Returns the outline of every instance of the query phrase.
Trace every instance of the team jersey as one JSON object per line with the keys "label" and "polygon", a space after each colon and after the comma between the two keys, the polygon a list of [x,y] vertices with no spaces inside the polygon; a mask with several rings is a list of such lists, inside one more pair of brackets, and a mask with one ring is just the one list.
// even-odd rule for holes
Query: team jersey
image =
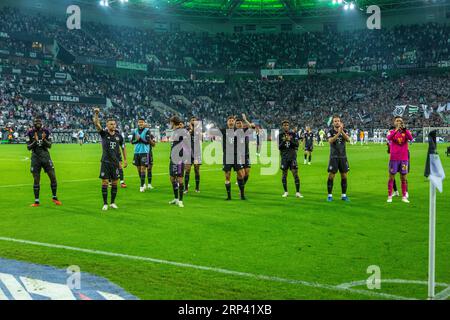
{"label": "team jersey", "polygon": [[[290,131],[289,132],[281,131],[278,138],[278,144],[281,155],[284,158],[292,158],[296,157],[299,144],[298,137],[294,132]],[[290,138],[290,140],[288,140],[288,135]]]}
{"label": "team jersey", "polygon": [[201,129],[193,129],[189,128],[188,131],[188,132],[190,136],[190,147],[192,151],[192,155],[193,154],[195,149],[195,145],[198,144],[199,146],[199,148],[201,148],[202,136]]}
{"label": "team jersey", "polygon": [[[28,150],[30,150],[34,156],[42,157],[50,155],[48,149],[51,148],[51,135],[49,130],[45,128],[38,130],[34,128],[28,131],[26,137]],[[42,138],[42,135],[45,133],[46,137],[45,142]],[[37,133],[38,140],[36,142],[35,137]]]}
{"label": "team jersey", "polygon": [[[145,154],[150,153],[150,144],[151,136],[150,131],[148,128],[144,128],[140,129],[138,128],[133,131],[133,137],[131,143],[135,146],[134,150],[134,154]],[[140,138],[138,141],[135,136],[139,136]]]}
{"label": "team jersey", "polygon": [[390,160],[397,161],[409,161],[409,156],[408,141],[414,140],[409,130],[403,129],[405,130],[390,130],[387,139],[390,143]]}
{"label": "team jersey", "polygon": [[124,144],[124,140],[121,134],[117,130],[111,135],[107,129],[103,129],[98,132],[101,138],[102,146],[102,157],[100,161],[113,164],[118,165],[121,160],[120,149]]}
{"label": "team jersey", "polygon": [[303,136],[304,142],[305,142],[305,146],[312,146],[314,141],[314,134],[311,132],[305,132]]}
{"label": "team jersey", "polygon": [[[345,158],[347,157],[346,152],[346,142],[342,134],[340,134],[336,141],[332,143],[330,143],[330,158]],[[331,129],[330,129],[327,136],[328,138],[329,139],[335,136],[338,132],[333,128]],[[347,133],[347,132],[344,128],[344,133],[348,134]]]}
{"label": "team jersey", "polygon": [[[184,140],[184,136],[186,136],[187,130],[182,128],[179,128],[174,130],[171,137],[170,136],[171,148],[171,154],[170,152],[171,161],[175,162],[176,158],[182,159],[182,158],[184,154],[184,150],[189,150],[189,142]],[[177,149],[178,150],[178,154],[176,154]]]}

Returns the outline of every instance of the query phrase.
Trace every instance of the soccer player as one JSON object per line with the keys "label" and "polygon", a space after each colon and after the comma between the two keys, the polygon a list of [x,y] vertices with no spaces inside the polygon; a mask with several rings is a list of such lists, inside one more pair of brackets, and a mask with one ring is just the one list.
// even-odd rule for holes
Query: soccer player
{"label": "soccer player", "polygon": [[44,169],[50,179],[52,194],[52,202],[59,206],[63,204],[57,199],[57,183],[54,165],[51,159],[49,151],[52,145],[51,135],[48,129],[44,128],[41,118],[36,118],[33,122],[33,128],[27,132],[27,149],[32,152],[31,161],[31,170],[34,180],[33,191],[34,189],[35,202],[30,206],[35,207],[39,207],[40,203],[40,184],[41,170]]}
{"label": "soccer player", "polygon": [[222,135],[223,157],[223,169],[225,176],[225,184],[227,195],[226,200],[231,200],[231,180],[230,182],[232,168],[236,172],[237,176],[237,180],[240,192],[240,196],[241,200],[246,200],[245,195],[245,185],[244,181],[245,175],[245,150],[239,153],[244,154],[244,160],[240,156],[238,160],[238,139],[236,133],[235,126],[236,118],[233,116],[229,116],[227,119],[227,128],[220,130]]}
{"label": "soccer player", "polygon": [[284,120],[282,123],[282,129],[279,135],[278,142],[281,158],[282,182],[284,190],[282,197],[288,197],[287,179],[288,171],[290,169],[294,178],[296,190],[296,198],[303,198],[300,192],[300,180],[298,174],[297,153],[299,145],[298,136],[294,132],[289,129],[290,124],[288,120]]}
{"label": "soccer player", "polygon": [[[108,210],[108,184],[111,180],[111,200],[109,208],[118,209],[118,207],[115,202],[118,190],[120,160],[119,156],[120,154],[121,142],[123,138],[118,130],[116,130],[116,121],[110,117],[106,123],[106,129],[102,128],[99,118],[100,108],[94,108],[94,115],[93,122],[101,138],[102,148],[102,153],[100,178],[102,181],[102,190],[103,202],[104,204],[102,210],[104,211]],[[125,157],[124,161],[125,167],[127,163]]]}
{"label": "soccer player", "polygon": [[388,193],[388,203],[392,203],[393,186],[396,174],[400,172],[402,195],[402,202],[409,203],[407,192],[407,177],[409,165],[409,157],[408,142],[413,140],[413,138],[410,131],[406,129],[402,117],[398,116],[394,118],[394,123],[395,129],[389,131],[387,139],[390,143],[390,155],[389,170]]}
{"label": "soccer player", "polygon": [[120,139],[119,141],[120,147],[118,151],[119,163],[119,174],[120,184],[121,188],[127,188],[127,186],[124,180],[124,171],[123,169],[127,167],[126,146],[126,145],[123,133],[122,133],[118,130],[116,131],[119,133]]}
{"label": "soccer player", "polygon": [[258,157],[260,156],[262,140],[262,131],[261,127],[257,126],[255,129],[256,133],[256,156]]}
{"label": "soccer player", "polygon": [[[152,178],[153,158],[153,148],[155,147],[156,143],[156,138],[150,132],[150,137],[149,150],[148,157],[147,176],[147,181],[148,183],[147,188],[151,190],[152,189],[154,189],[152,185]],[[146,128],[150,128],[151,127],[147,124],[146,123]]]}
{"label": "soccer player", "polygon": [[80,131],[78,133],[78,142],[81,147],[84,144],[85,134],[83,130],[81,128]]}
{"label": "soccer player", "polygon": [[339,170],[341,177],[341,189],[342,191],[341,198],[344,202],[349,200],[346,194],[347,190],[347,175],[349,170],[349,166],[346,153],[346,142],[350,142],[350,139],[339,116],[335,115],[332,119],[333,126],[328,133],[328,140],[330,144],[330,156],[328,168],[328,173],[329,173],[327,182],[328,196],[327,201],[333,201],[332,191],[333,187],[333,182],[336,174]]}
{"label": "soccer player", "polygon": [[[190,119],[188,131],[190,136],[190,150],[191,158],[190,163],[186,163],[185,167],[185,171],[184,182],[185,189],[184,193],[188,193],[190,174],[192,165],[194,165],[195,179],[195,192],[198,193],[200,192],[199,185],[200,187],[200,168],[202,161],[202,150],[201,146],[202,138],[202,134],[199,120],[194,116]],[[195,153],[195,147],[197,145],[197,149],[198,154]]]}
{"label": "soccer player", "polygon": [[309,126],[307,126],[304,135],[303,133],[303,138],[304,158],[304,164],[307,165],[305,164],[311,165],[312,154],[314,145],[314,135]]}
{"label": "soccer player", "polygon": [[[244,186],[248,181],[251,168],[250,152],[249,148],[250,140],[250,136],[252,135],[253,131],[256,128],[255,124],[248,121],[245,114],[242,114],[242,120],[240,119],[236,120],[235,125],[237,130],[238,129],[242,129],[244,133],[244,140],[243,142],[245,146],[245,150],[244,171],[245,171],[244,176]],[[242,141],[240,141],[241,143],[242,145]],[[251,130],[248,129],[253,129]]]}
{"label": "soccer player", "polygon": [[150,142],[151,138],[149,129],[145,127],[145,119],[141,118],[138,121],[138,126],[133,132],[133,137],[131,142],[134,146],[134,155],[133,164],[137,167],[138,173],[140,177],[140,192],[145,192],[146,188],[145,180],[146,176],[146,172],[148,167],[150,147]]}
{"label": "soccer player", "polygon": [[184,187],[183,180],[184,171],[185,163],[183,159],[185,149],[187,153],[189,149],[188,142],[188,132],[184,129],[184,125],[180,118],[174,116],[170,118],[170,127],[174,130],[170,139],[171,143],[171,152],[170,157],[169,170],[170,180],[172,184],[174,195],[174,199],[168,203],[171,204],[176,205],[179,207],[184,207],[183,200]]}
{"label": "soccer player", "polygon": [[324,146],[323,140],[324,142],[325,138],[325,132],[322,128],[319,132],[320,142],[319,141],[319,146]]}
{"label": "soccer player", "polygon": [[[393,196],[399,196],[398,188],[397,187],[396,181],[394,178],[393,185]],[[387,144],[387,153],[390,154],[390,146],[391,142],[388,141]],[[389,130],[391,130],[395,129],[394,127]]]}

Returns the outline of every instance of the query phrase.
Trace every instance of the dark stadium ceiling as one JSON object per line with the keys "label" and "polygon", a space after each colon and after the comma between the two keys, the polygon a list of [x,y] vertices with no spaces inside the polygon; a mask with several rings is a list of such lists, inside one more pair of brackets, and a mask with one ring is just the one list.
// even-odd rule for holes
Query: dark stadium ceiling
{"label": "dark stadium ceiling", "polygon": [[98,3],[107,1],[109,6],[115,6],[126,7],[133,11],[137,10],[143,12],[146,10],[156,15],[158,10],[163,14],[171,14],[179,16],[215,17],[228,19],[241,17],[250,18],[271,18],[282,17],[294,19],[299,19],[305,17],[313,17],[329,15],[334,15],[340,10],[344,10],[348,9],[366,11],[366,8],[371,5],[378,5],[382,11],[410,8],[418,8],[446,4],[448,0],[86,0],[82,2],[94,1]]}

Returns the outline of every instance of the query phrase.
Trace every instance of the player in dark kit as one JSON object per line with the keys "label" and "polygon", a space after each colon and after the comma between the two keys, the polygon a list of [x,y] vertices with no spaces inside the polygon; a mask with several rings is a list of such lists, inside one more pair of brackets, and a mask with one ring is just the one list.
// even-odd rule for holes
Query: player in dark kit
{"label": "player in dark kit", "polygon": [[245,147],[245,151],[244,170],[245,170],[244,177],[244,186],[248,181],[249,177],[251,168],[250,151],[249,149],[250,139],[253,135],[253,131],[256,127],[255,124],[248,121],[245,114],[242,114],[242,120],[238,118],[235,122],[235,125],[236,129],[242,129],[244,133],[243,142],[241,139],[240,143],[244,143]]}
{"label": "player in dark kit", "polygon": [[238,138],[236,134],[235,126],[236,118],[230,115],[227,119],[227,128],[220,130],[222,136],[223,156],[223,169],[225,176],[225,185],[227,193],[227,197],[226,200],[231,200],[231,170],[233,169],[237,175],[237,182],[239,187],[241,200],[246,200],[245,195],[245,185],[244,181],[245,175],[245,146],[243,143],[238,155]]}
{"label": "player in dark kit", "polygon": [[51,148],[52,144],[51,138],[49,130],[43,127],[42,120],[36,117],[33,124],[33,128],[27,132],[27,147],[29,151],[32,151],[31,162],[31,172],[34,178],[34,182],[33,189],[34,189],[35,201],[31,206],[36,207],[40,205],[39,193],[40,195],[40,178],[42,168],[46,172],[49,177],[51,184],[52,196],[52,201],[57,205],[62,205],[61,201],[58,200],[57,195],[57,183],[54,166],[48,150]]}
{"label": "player in dark kit", "polygon": [[[100,179],[102,179],[102,195],[104,204],[102,210],[104,211],[108,210],[108,184],[111,180],[111,202],[109,207],[113,209],[118,209],[118,206],[114,203],[117,195],[119,176],[120,160],[120,146],[122,137],[118,130],[116,130],[116,121],[113,119],[108,119],[106,124],[107,128],[105,129],[101,126],[99,118],[100,109],[95,107],[93,121],[98,132],[101,138],[102,148],[101,168]],[[125,166],[126,164],[126,158],[125,160]]]}
{"label": "player in dark kit", "polygon": [[346,142],[350,142],[350,137],[348,136],[348,132],[344,129],[344,125],[339,116],[335,115],[332,119],[333,126],[328,133],[328,140],[330,144],[330,156],[328,168],[329,173],[327,182],[328,196],[327,201],[331,202],[333,200],[332,196],[333,182],[336,174],[339,170],[341,177],[341,185],[342,193],[341,198],[344,202],[349,200],[346,194],[347,190],[347,174],[349,170],[349,166],[346,153]]}
{"label": "player in dark kit", "polygon": [[170,120],[170,127],[174,130],[170,139],[171,143],[171,148],[169,170],[170,180],[172,184],[174,195],[174,199],[168,203],[173,204],[179,207],[184,207],[183,200],[184,187],[183,180],[185,165],[186,162],[184,158],[189,154],[189,134],[185,128],[184,130],[184,124],[178,117],[174,116]]}
{"label": "player in dark kit", "polygon": [[[149,150],[148,157],[147,176],[147,183],[148,181],[147,189],[152,190],[150,189],[154,189],[152,185],[152,178],[153,158],[153,148],[155,147],[156,143],[155,135],[154,137],[150,132],[150,137]],[[150,129],[149,123],[144,126],[149,129]]]}
{"label": "player in dark kit", "polygon": [[310,127],[308,126],[305,131],[303,135],[304,158],[304,164],[312,165],[311,164],[312,155],[314,144],[314,133],[312,132]]}
{"label": "player in dark kit", "polygon": [[300,180],[298,174],[297,151],[298,151],[299,143],[297,134],[289,129],[290,124],[288,120],[284,120],[282,123],[282,129],[279,134],[278,141],[278,146],[280,151],[281,159],[282,181],[283,186],[284,190],[282,197],[286,198],[288,195],[287,180],[288,170],[291,170],[292,174],[294,178],[296,190],[296,198],[303,198],[300,192]]}
{"label": "player in dark kit", "polygon": [[202,163],[202,150],[201,146],[202,138],[202,134],[201,130],[200,123],[195,116],[191,117],[188,130],[190,137],[190,145],[191,159],[190,163],[186,163],[185,168],[185,172],[184,183],[185,189],[184,193],[188,193],[189,182],[190,178],[190,174],[192,165],[194,165],[195,179],[195,192],[198,193],[200,192],[199,188],[200,182],[200,167]]}

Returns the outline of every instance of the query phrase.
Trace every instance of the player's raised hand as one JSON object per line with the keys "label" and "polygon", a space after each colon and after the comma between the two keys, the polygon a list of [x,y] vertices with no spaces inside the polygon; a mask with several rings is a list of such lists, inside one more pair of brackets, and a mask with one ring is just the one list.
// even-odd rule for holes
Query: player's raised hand
{"label": "player's raised hand", "polygon": [[245,121],[247,120],[246,117],[246,116],[243,112],[242,114],[242,118],[244,122]]}
{"label": "player's raised hand", "polygon": [[97,108],[93,108],[95,109],[93,110],[96,115],[98,115],[100,112],[100,108],[96,107]]}

